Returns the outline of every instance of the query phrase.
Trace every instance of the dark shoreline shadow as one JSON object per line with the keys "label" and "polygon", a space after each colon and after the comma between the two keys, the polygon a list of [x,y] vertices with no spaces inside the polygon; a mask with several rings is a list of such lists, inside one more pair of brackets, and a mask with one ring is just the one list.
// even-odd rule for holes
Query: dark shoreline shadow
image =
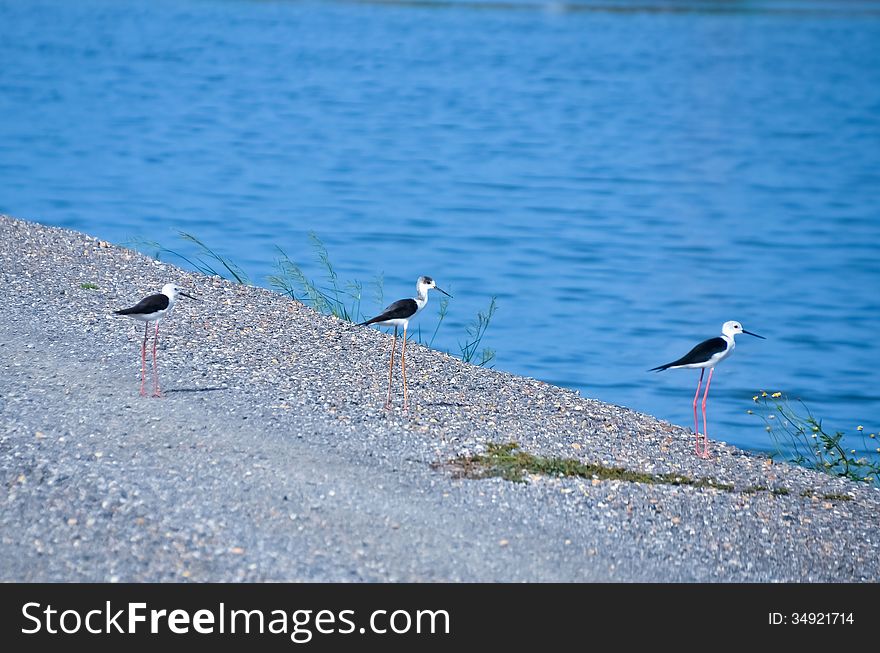
{"label": "dark shoreline shadow", "polygon": [[217,391],[228,390],[228,388],[218,387],[205,387],[203,388],[178,388],[163,390],[163,394],[182,393],[189,393],[208,392]]}

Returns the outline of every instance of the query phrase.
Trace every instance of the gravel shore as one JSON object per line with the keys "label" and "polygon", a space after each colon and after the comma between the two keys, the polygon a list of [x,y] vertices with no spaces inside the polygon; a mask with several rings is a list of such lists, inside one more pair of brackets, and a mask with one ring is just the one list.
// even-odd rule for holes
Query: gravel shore
{"label": "gravel shore", "polygon": [[[708,462],[694,457],[691,431],[624,408],[595,401],[543,382],[468,365],[448,355],[411,344],[407,350],[411,411],[383,410],[390,335],[328,317],[271,291],[192,273],[82,234],[0,216],[0,269],[5,307],[0,316],[0,472],[0,581],[876,581],[880,579],[880,490],[786,465],[714,441]],[[527,483],[458,479],[436,463],[485,451],[487,443],[512,441],[533,454],[567,457],[640,471],[712,478],[734,486],[734,491],[616,481],[532,477]],[[161,328],[159,361],[165,399],[139,397],[141,324],[111,314],[171,281],[195,290],[202,302],[181,299]],[[757,486],[788,489],[787,495],[742,491]],[[847,495],[851,500],[825,500],[821,495]]]}

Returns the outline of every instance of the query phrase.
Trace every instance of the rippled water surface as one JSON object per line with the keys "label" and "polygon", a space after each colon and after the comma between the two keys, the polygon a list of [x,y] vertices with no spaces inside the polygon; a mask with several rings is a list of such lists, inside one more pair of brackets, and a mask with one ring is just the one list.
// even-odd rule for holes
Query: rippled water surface
{"label": "rippled water surface", "polygon": [[[0,70],[0,212],[82,230],[116,242],[147,238],[187,252],[176,231],[192,232],[240,264],[256,283],[267,285],[277,244],[318,275],[307,233],[315,230],[327,246],[341,278],[369,281],[384,272],[386,301],[411,293],[416,276],[428,273],[455,296],[434,345],[457,352],[466,324],[497,294],[499,309],[483,343],[497,350],[496,367],[578,389],[585,394],[688,425],[697,371],[645,372],[719,332],[722,321],[736,319],[768,340],[739,337],[736,355],[717,369],[710,406],[710,436],[758,449],[769,445],[760,420],[745,413],[757,388],[780,389],[802,398],[831,428],[877,427],[880,296],[880,2],[452,2],[358,3],[207,1],[0,1],[4,39]],[[423,332],[433,330],[437,314],[430,308],[421,318]],[[364,309],[370,315],[382,307],[367,288]]]}

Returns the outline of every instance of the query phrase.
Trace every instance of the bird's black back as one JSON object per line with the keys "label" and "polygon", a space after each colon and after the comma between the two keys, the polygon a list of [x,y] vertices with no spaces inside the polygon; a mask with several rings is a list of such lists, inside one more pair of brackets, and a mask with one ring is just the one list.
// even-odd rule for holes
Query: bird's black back
{"label": "bird's black back", "polygon": [[369,325],[386,321],[393,319],[405,319],[410,317],[418,311],[418,304],[414,299],[409,298],[396,301],[390,305],[379,315],[358,325]]}
{"label": "bird's black back", "polygon": [[148,296],[132,307],[115,311],[119,315],[134,315],[151,314],[166,309],[169,304],[169,298],[165,295],[160,293]]}
{"label": "bird's black back", "polygon": [[699,343],[686,354],[675,361],[653,368],[648,371],[661,371],[673,367],[684,365],[704,362],[710,359],[714,355],[725,351],[728,345],[727,341],[721,337],[715,337]]}

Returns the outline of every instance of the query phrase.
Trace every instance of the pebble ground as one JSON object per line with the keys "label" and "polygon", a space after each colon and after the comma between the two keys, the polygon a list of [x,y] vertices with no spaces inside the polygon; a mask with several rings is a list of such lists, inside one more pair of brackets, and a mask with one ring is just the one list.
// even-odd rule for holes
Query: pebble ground
{"label": "pebble ground", "polygon": [[[880,579],[880,490],[783,464],[714,441],[710,461],[695,458],[691,431],[622,407],[598,402],[540,381],[471,366],[445,354],[411,344],[407,349],[411,410],[403,413],[399,385],[393,411],[383,410],[390,336],[325,316],[277,293],[189,272],[75,232],[0,216],[0,277],[3,287],[0,336],[0,581],[876,581]],[[733,484],[734,491],[589,479],[532,477],[526,483],[456,478],[441,464],[457,456],[484,452],[488,443],[513,441],[533,454],[571,457],[646,472],[671,472]],[[112,314],[171,281],[195,290],[201,302],[182,299],[160,329],[160,370],[165,398],[141,398],[138,393],[142,325]],[[789,490],[787,495],[743,491],[756,486]],[[845,495],[851,500],[821,498],[826,494]]]}

